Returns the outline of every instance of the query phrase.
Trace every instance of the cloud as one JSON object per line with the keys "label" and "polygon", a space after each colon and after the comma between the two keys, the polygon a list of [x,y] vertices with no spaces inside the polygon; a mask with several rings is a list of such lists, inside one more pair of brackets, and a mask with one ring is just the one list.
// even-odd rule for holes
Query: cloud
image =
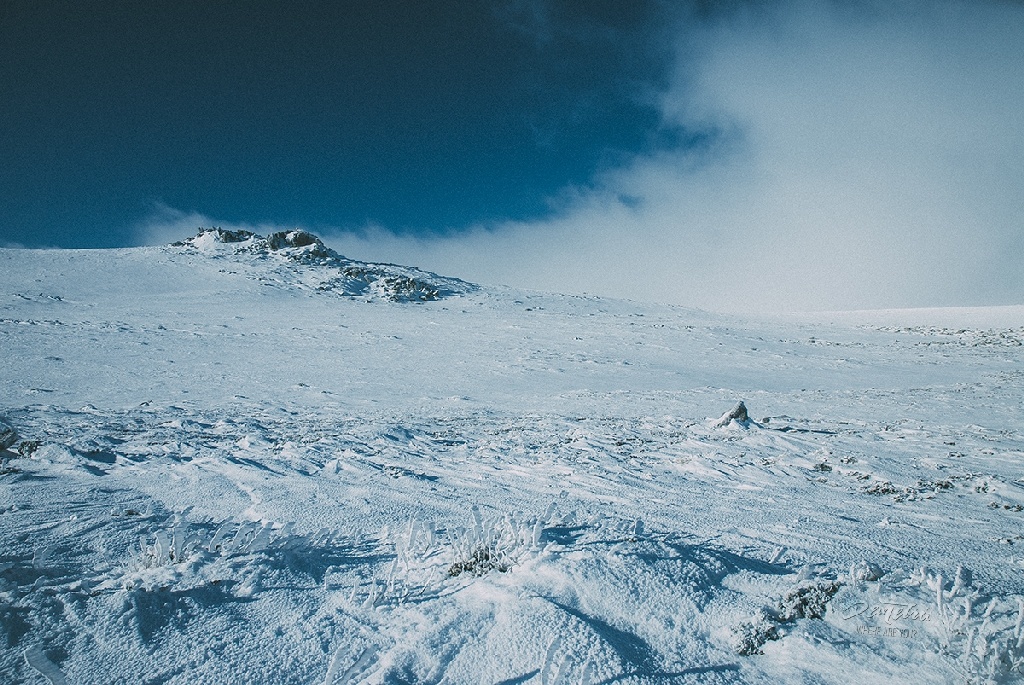
{"label": "cloud", "polygon": [[1015,274],[1021,271],[1024,175],[1018,162],[1024,152],[1024,136],[1018,124],[1024,93],[1019,74],[1024,66],[1024,7],[1002,3],[860,3],[858,13],[825,3],[797,2],[776,13],[746,12],[710,28],[696,39],[696,70],[684,65],[662,105],[666,116],[680,122],[728,122],[741,136],[742,153],[732,160],[734,175],[694,209],[731,230],[733,253],[716,263],[761,292],[751,300],[766,308],[904,306],[1020,301],[1024,293]]}
{"label": "cloud", "polygon": [[154,245],[163,245],[180,240],[195,234],[199,227],[210,227],[213,223],[207,216],[194,212],[185,212],[173,208],[161,203],[155,203],[150,214],[131,228],[134,237],[133,244],[147,246]]}
{"label": "cloud", "polygon": [[708,143],[695,150],[666,151],[639,157],[595,180],[592,188],[568,191],[553,219],[479,227],[452,238],[398,238],[379,229],[333,236],[341,249],[369,258],[405,261],[480,281],[574,292],[587,292],[729,310],[779,310],[1024,303],[1024,129],[1018,124],[1024,107],[1024,5],[1002,2],[776,3],[680,22],[674,76],[658,102],[665,126],[701,134]]}

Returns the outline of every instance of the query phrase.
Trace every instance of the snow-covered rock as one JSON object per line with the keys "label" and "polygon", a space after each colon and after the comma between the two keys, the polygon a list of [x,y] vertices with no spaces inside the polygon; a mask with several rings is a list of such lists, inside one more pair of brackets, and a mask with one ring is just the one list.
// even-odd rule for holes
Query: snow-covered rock
{"label": "snow-covered rock", "polygon": [[740,427],[747,428],[753,424],[752,420],[749,418],[747,409],[744,402],[740,401],[730,410],[724,413],[714,424],[716,428],[726,427],[734,423]]}

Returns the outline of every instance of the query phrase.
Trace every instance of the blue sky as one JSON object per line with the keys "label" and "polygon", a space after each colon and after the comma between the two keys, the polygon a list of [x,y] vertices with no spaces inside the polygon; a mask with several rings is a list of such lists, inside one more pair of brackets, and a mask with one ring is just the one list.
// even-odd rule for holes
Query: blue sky
{"label": "blue sky", "polygon": [[556,0],[461,0],[449,3],[357,2],[311,3],[135,2],[59,3],[7,0],[0,13],[0,246],[107,247],[169,242],[210,224],[268,231],[300,227],[318,232],[335,248],[353,258],[406,263],[481,282],[663,301],[714,309],[777,310],[1024,304],[1024,3],[1019,0],[835,0],[587,2]]}
{"label": "blue sky", "polygon": [[438,233],[496,220],[538,218],[550,212],[548,199],[566,185],[587,183],[594,173],[629,155],[678,142],[677,132],[662,130],[655,104],[644,96],[664,86],[672,55],[666,31],[674,12],[653,2],[533,2],[464,0],[430,3],[389,0],[326,2],[118,2],[78,3],[11,0],[0,9],[0,114],[3,120],[0,222],[5,240],[31,246],[94,247],[130,244],[136,222],[162,205],[228,220],[346,228],[377,224],[399,232]]}

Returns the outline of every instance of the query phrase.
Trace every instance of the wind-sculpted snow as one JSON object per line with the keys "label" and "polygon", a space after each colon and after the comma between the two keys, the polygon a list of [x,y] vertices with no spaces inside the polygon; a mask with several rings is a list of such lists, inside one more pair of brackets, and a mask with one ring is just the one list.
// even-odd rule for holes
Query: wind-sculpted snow
{"label": "wind-sculpted snow", "polygon": [[270,268],[255,272],[264,284],[308,288],[347,296],[377,298],[400,302],[436,300],[457,293],[464,293],[473,289],[472,285],[458,279],[443,277],[416,269],[388,264],[370,264],[347,259],[328,247],[315,235],[299,230],[276,233],[266,237],[242,230],[233,231],[216,228],[200,231],[195,237],[176,243],[172,246],[219,258],[230,257],[241,262],[266,262],[284,264],[285,268]]}
{"label": "wind-sculpted snow", "polygon": [[118,251],[0,251],[0,436],[0,681],[16,683],[447,683],[869,683],[1018,682],[1024,660],[1024,438],[1022,349],[974,340],[1010,340],[1020,320],[961,329],[942,324],[842,325],[819,320],[745,321],[667,307],[480,287],[416,306],[380,306],[315,292],[317,240],[294,234],[264,238],[204,233],[185,246]]}
{"label": "wind-sculpted snow", "polygon": [[[953,484],[936,487],[919,476],[936,472],[924,462],[904,463],[907,438],[921,451],[941,450],[949,436],[983,465],[987,432],[805,422],[775,417],[763,428],[717,427],[712,419],[473,415],[284,415],[243,405],[215,412],[149,406],[124,412],[66,411],[39,405],[10,413],[40,445],[11,463],[4,487],[18,503],[5,511],[4,606],[11,628],[6,668],[19,673],[20,650],[33,643],[62,650],[56,662],[73,682],[135,682],[132,678],[234,682],[319,682],[332,664],[337,682],[474,682],[482,671],[494,682],[544,676],[544,682],[665,681],[700,674],[704,682],[769,682],[783,665],[742,655],[797,653],[798,659],[857,660],[893,668],[923,663],[932,676],[967,668],[1009,673],[1020,658],[1017,602],[1024,585],[1000,550],[1009,548],[1021,517],[1012,510],[1024,497],[1004,476],[956,468],[967,456],[946,456],[942,474]],[[934,599],[941,572],[952,584],[959,559],[969,561],[981,580],[949,587],[941,610]],[[969,531],[948,522],[922,538],[922,530],[943,511],[958,511],[975,522]],[[859,486],[864,476],[901,482],[896,495],[865,493]],[[1016,436],[1003,445],[1019,454],[1024,447]],[[364,653],[373,655],[344,681]],[[760,510],[742,511],[744,501],[758,503]],[[133,677],[117,679],[126,662]]]}

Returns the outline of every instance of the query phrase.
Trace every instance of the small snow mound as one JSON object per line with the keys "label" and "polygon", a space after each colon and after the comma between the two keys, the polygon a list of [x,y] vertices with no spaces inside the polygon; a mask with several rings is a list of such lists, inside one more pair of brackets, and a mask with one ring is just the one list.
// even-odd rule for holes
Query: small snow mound
{"label": "small snow mound", "polygon": [[877,565],[871,562],[862,559],[851,567],[850,576],[853,581],[878,581],[884,575],[884,571]]}
{"label": "small snow mound", "polygon": [[749,418],[747,409],[744,402],[740,401],[737,405],[720,417],[714,424],[716,428],[729,426],[732,422],[736,422],[740,427],[747,428],[756,424]]}
{"label": "small snow mound", "polygon": [[32,459],[46,463],[79,465],[82,461],[81,457],[72,449],[64,445],[53,443],[46,443],[36,450],[32,455]]}

